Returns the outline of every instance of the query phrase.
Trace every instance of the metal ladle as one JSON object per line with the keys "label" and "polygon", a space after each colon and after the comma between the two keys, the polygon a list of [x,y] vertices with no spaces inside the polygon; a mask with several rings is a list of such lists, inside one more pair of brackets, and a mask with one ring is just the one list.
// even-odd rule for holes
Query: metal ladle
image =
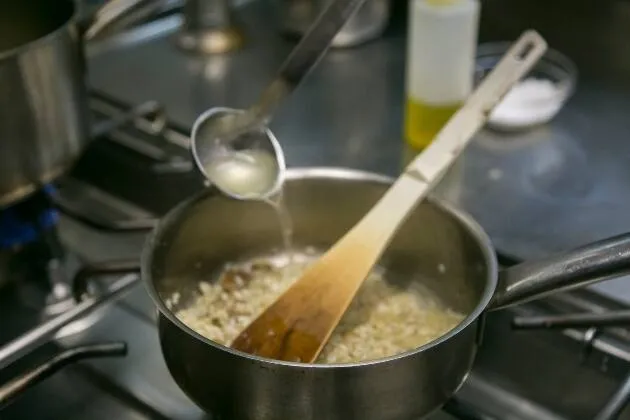
{"label": "metal ladle", "polygon": [[[191,136],[191,145],[193,157],[198,168],[207,179],[229,196],[239,199],[262,199],[272,196],[279,191],[283,183],[285,167],[284,156],[281,146],[267,127],[275,110],[283,99],[293,91],[329,48],[333,39],[345,23],[366,0],[334,0],[322,12],[282,65],[276,77],[263,92],[257,103],[245,110],[214,107],[201,114],[194,124]],[[255,185],[246,193],[242,190],[236,190],[217,177],[217,165],[239,154],[246,154],[253,152],[265,156],[266,172],[265,179],[258,178]],[[268,168],[270,161],[274,167]]]}

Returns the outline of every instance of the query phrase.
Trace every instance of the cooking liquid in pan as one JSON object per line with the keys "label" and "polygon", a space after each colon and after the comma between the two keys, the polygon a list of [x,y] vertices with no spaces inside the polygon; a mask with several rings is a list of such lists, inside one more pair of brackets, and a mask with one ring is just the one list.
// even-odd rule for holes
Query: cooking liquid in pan
{"label": "cooking liquid in pan", "polygon": [[276,214],[279,223],[283,244],[284,250],[288,258],[288,264],[293,264],[293,250],[292,252],[293,244],[293,223],[289,212],[285,202],[282,187],[276,196],[263,200],[273,208]]}

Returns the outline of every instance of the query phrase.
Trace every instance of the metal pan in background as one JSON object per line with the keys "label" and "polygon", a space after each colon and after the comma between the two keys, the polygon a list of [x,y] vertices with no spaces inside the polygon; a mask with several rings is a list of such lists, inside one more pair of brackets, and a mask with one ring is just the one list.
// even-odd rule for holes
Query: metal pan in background
{"label": "metal pan in background", "polygon": [[71,0],[34,0],[22,1],[0,0],[0,208],[10,205],[29,195],[62,174],[71,166],[90,140],[83,43],[101,35],[126,16],[133,14],[140,16],[140,9],[148,7],[155,8],[155,0],[111,0],[99,9],[88,22],[80,20],[76,3]]}

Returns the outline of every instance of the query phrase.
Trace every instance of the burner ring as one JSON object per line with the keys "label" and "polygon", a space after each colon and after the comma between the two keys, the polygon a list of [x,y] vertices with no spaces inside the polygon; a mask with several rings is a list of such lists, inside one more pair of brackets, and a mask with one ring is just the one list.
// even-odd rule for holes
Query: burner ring
{"label": "burner ring", "polygon": [[59,213],[50,202],[49,198],[54,192],[52,185],[47,185],[39,192],[34,196],[26,199],[12,206],[0,210],[0,249],[12,249],[32,243],[38,239],[42,230],[48,230],[54,227],[58,223],[59,217]]}

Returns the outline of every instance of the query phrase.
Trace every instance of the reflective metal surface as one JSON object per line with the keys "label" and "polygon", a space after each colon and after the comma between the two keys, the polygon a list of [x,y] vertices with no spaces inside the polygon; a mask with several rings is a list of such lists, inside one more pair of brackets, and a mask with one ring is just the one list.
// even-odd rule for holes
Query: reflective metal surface
{"label": "reflective metal surface", "polygon": [[613,327],[625,327],[630,325],[630,311],[625,310],[601,314],[589,312],[578,314],[559,315],[555,316],[527,317],[515,318],[512,323],[514,329],[563,329],[572,328]]}
{"label": "reflective metal surface", "polygon": [[178,43],[180,47],[187,51],[205,54],[219,54],[237,50],[241,48],[244,42],[244,36],[241,29],[234,22],[230,1],[226,0],[184,0],[183,15],[184,21],[178,36]]}
{"label": "reflective metal surface", "polygon": [[554,291],[570,289],[621,276],[630,272],[630,232],[590,244],[571,251],[567,251],[539,260],[524,262],[503,271],[500,280],[500,287],[491,304],[492,308],[500,308],[545,296]]}
{"label": "reflective metal surface", "polygon": [[594,420],[614,420],[618,419],[630,399],[630,376],[621,385],[610,400],[594,418]]}
{"label": "reflective metal surface", "polygon": [[[264,122],[260,121],[255,117],[256,122],[253,126],[248,124],[249,118],[243,116],[247,111],[216,107],[208,110],[199,116],[193,127],[190,140],[193,158],[197,168],[215,186],[222,189],[222,193],[237,199],[267,199],[277,194],[282,188],[286,166],[283,151],[275,136],[266,126]],[[270,171],[270,178],[265,185],[265,191],[250,192],[236,191],[229,188],[229,181],[225,189],[225,180],[217,176],[216,166],[213,171],[213,165],[218,165],[221,157],[236,151],[255,152],[261,152],[270,159],[272,167]]]}
{"label": "reflective metal surface", "polygon": [[57,332],[72,322],[88,315],[89,313],[106,304],[111,300],[116,298],[138,281],[136,276],[131,275],[121,278],[112,288],[108,295],[99,298],[89,298],[54,319],[43,327],[34,330],[13,340],[0,348],[0,369],[8,366],[17,360],[45,343],[54,337]]}
{"label": "reflective metal surface", "polygon": [[42,0],[34,2],[4,2],[0,14],[0,36],[2,43],[0,59],[0,154],[2,161],[0,168],[0,206],[9,204],[23,197],[57,177],[73,162],[88,140],[88,127],[78,28],[73,20],[75,10],[72,2],[55,2]]}
{"label": "reflective metal surface", "polygon": [[[578,8],[572,1],[517,0],[483,0],[480,28],[480,42],[514,40],[525,28],[539,29],[552,48],[564,53],[576,63],[579,73],[575,94],[550,124],[522,134],[506,135],[486,130],[470,145],[442,195],[468,211],[483,225],[499,251],[524,259],[537,258],[630,230],[630,188],[624,180],[630,179],[630,168],[626,163],[630,145],[626,140],[630,124],[623,111],[630,107],[628,65],[630,57],[624,41],[630,36],[630,3],[624,0],[581,1]],[[335,166],[356,168],[393,175],[399,172],[403,158],[402,107],[404,99],[405,5],[393,9],[391,25],[381,38],[358,48],[332,51],[279,112],[271,127],[284,148],[288,166]],[[171,47],[177,20],[160,22],[143,39],[140,30],[124,48],[109,49],[93,59],[91,79],[95,86],[132,104],[151,98],[167,104],[170,116],[189,128],[196,117],[209,106],[245,107],[253,101],[293,44],[278,37],[269,23],[275,15],[263,2],[252,1],[237,11],[251,42],[238,54],[206,59],[187,57]],[[630,301],[630,289],[625,280],[600,285],[596,289]],[[158,70],[146,73],[147,64]],[[157,37],[158,26],[165,29]]]}
{"label": "reflective metal surface", "polygon": [[[630,188],[624,180],[630,175],[628,166],[623,163],[630,150],[626,137],[630,124],[622,110],[630,106],[628,65],[630,55],[624,41],[630,34],[630,2],[614,0],[602,2],[582,1],[578,8],[570,1],[562,0],[553,2],[516,0],[512,2],[490,0],[483,3],[481,37],[488,39],[503,39],[515,36],[523,28],[532,26],[541,31],[551,46],[570,57],[577,65],[578,76],[575,94],[551,123],[532,131],[513,135],[503,135],[488,131],[480,135],[476,146],[467,156],[463,175],[466,179],[461,202],[485,227],[499,250],[526,259],[530,259],[630,230],[630,223],[624,215],[630,211]],[[570,30],[579,26],[579,31]]]}
{"label": "reflective metal surface", "polygon": [[124,356],[128,352],[125,343],[103,343],[86,346],[76,347],[64,351],[43,364],[40,365],[23,375],[21,375],[7,383],[0,386],[0,410],[10,403],[16,398],[27,390],[56,372],[65,366],[83,359],[95,358],[99,357]]}
{"label": "reflective metal surface", "polygon": [[[15,202],[53,180],[70,167],[89,140],[89,119],[84,82],[84,71],[82,34],[75,4],[72,0],[56,1],[39,0],[24,2],[3,1],[0,5],[0,158],[0,207]],[[143,4],[143,0],[123,2],[118,1],[108,4],[102,8],[84,32],[87,39],[96,37],[117,20]]]}

